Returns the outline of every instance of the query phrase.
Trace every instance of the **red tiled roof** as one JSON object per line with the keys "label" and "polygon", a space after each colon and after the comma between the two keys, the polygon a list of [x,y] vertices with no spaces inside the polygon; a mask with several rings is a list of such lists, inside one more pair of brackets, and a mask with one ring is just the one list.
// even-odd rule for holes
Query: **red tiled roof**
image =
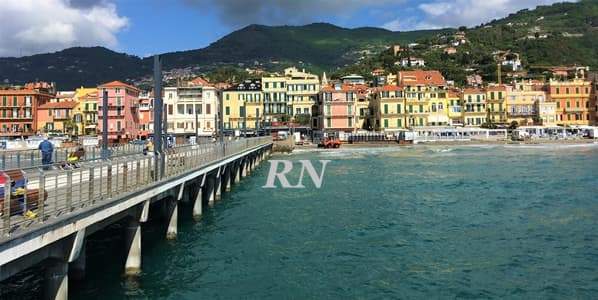
{"label": "red tiled roof", "polygon": [[392,91],[399,91],[403,90],[403,87],[395,85],[385,85],[383,86],[370,89],[373,91],[371,92]]}
{"label": "red tiled roof", "polygon": [[506,86],[502,85],[496,85],[492,86],[488,86],[486,89],[486,91],[491,91],[489,92],[496,91],[506,91]]}
{"label": "red tiled roof", "polygon": [[188,82],[190,85],[201,86],[211,86],[209,82],[203,78],[202,77],[198,77]]}
{"label": "red tiled roof", "polygon": [[124,87],[132,89],[137,91],[141,91],[139,89],[131,85],[124,83],[120,81],[112,81],[98,86],[98,88],[111,88]]}
{"label": "red tiled roof", "polygon": [[465,88],[463,91],[464,94],[481,94],[485,93],[485,91],[484,89],[472,88]]}
{"label": "red tiled roof", "polygon": [[416,70],[414,71],[403,71],[399,72],[399,83],[403,85],[430,85],[441,86],[446,85],[446,80],[439,71],[432,71]]}
{"label": "red tiled roof", "polygon": [[72,109],[77,106],[78,102],[72,101],[64,101],[62,102],[50,102],[43,104],[38,107],[38,109]]}
{"label": "red tiled roof", "polygon": [[350,84],[342,84],[340,90],[336,90],[335,85],[329,85],[322,88],[323,93],[324,92],[354,92],[363,93],[367,92],[368,88],[368,86],[355,84],[356,85]]}

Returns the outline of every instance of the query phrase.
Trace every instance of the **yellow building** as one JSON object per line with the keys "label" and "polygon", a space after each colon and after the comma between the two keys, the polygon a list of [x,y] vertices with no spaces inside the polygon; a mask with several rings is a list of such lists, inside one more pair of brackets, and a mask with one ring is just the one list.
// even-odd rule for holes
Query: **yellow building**
{"label": "yellow building", "polygon": [[264,108],[265,123],[287,121],[289,120],[287,108],[287,101],[286,76],[273,76],[262,77],[262,85]]}
{"label": "yellow building", "polygon": [[463,126],[464,122],[463,115],[463,109],[461,101],[461,95],[460,91],[456,90],[452,90],[448,89],[447,92],[447,113],[449,121],[449,126]]}
{"label": "yellow building", "polygon": [[506,86],[502,85],[495,85],[493,86],[488,86],[486,89],[487,115],[487,119],[488,123],[499,124],[507,124],[507,114],[506,99],[508,90]]}
{"label": "yellow building", "polygon": [[98,98],[98,92],[97,88],[86,88],[82,87],[75,90],[75,98],[78,103],[78,111],[82,114],[81,131],[79,131],[86,135],[96,135],[97,120]]}
{"label": "yellow building", "polygon": [[517,82],[508,93],[506,102],[507,108],[507,123],[510,124],[516,121],[519,126],[528,126],[538,122],[537,102],[546,102],[546,93],[538,88],[533,82]]}
{"label": "yellow building", "polygon": [[[398,77],[398,83],[403,89],[405,100],[405,122],[407,127],[423,126],[436,125],[448,124],[448,117],[445,110],[447,98],[446,80],[439,71],[430,71],[416,70],[414,71],[400,71]],[[431,119],[430,115],[433,103],[436,111]],[[440,102],[442,106],[442,110],[445,114],[438,112],[438,105]]]}
{"label": "yellow building", "polygon": [[262,94],[262,83],[258,78],[253,80],[247,80],[228,89],[224,90],[222,95],[223,107],[223,120],[225,130],[254,129],[258,129],[263,127],[264,117],[264,113],[263,109],[264,105]]}
{"label": "yellow building", "polygon": [[462,100],[464,124],[466,126],[476,126],[478,127],[487,122],[486,99],[486,91],[482,89],[472,88],[468,88],[463,90],[462,96]]}
{"label": "yellow building", "polygon": [[296,122],[299,116],[306,116],[302,119],[310,120],[313,113],[312,108],[316,103],[318,94],[320,90],[320,85],[319,76],[301,71],[293,67],[285,69],[285,80],[287,92],[286,91],[287,103],[287,110]]}
{"label": "yellow building", "polygon": [[370,96],[371,100],[369,104],[373,120],[369,122],[373,125],[374,130],[379,131],[391,131],[406,128],[405,116],[405,100],[402,88],[395,85],[385,85],[385,86],[374,89]]}

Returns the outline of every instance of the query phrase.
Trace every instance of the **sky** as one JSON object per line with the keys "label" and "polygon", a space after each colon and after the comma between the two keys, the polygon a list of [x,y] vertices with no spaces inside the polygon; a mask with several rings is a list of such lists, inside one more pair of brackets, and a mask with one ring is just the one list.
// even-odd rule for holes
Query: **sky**
{"label": "sky", "polygon": [[0,0],[0,57],[17,57],[57,51],[74,46],[103,46],[113,50],[143,57],[166,52],[203,48],[229,33],[251,24],[280,25],[301,25],[317,22],[326,22],[349,28],[368,26],[380,27],[395,31],[402,31],[478,25],[523,9],[555,3],[563,0]]}

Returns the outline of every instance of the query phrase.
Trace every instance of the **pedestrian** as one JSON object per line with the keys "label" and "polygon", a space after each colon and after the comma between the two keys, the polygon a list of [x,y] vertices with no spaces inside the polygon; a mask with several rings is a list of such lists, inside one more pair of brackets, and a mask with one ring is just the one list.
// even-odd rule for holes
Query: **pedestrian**
{"label": "pedestrian", "polygon": [[41,152],[43,168],[45,170],[49,169],[49,165],[53,164],[52,163],[52,156],[54,148],[53,144],[47,139],[47,136],[45,136],[43,141],[39,144],[38,148]]}

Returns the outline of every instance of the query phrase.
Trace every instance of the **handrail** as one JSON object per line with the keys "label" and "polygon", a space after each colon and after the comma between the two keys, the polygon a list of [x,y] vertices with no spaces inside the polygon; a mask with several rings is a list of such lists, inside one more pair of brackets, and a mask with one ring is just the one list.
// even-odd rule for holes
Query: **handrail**
{"label": "handrail", "polygon": [[[160,156],[138,154],[110,158],[82,164],[79,168],[67,170],[39,170],[35,173],[28,174],[27,190],[16,191],[10,179],[6,180],[0,200],[0,239],[11,234],[15,231],[25,230],[32,225],[45,222],[52,218],[57,218],[89,207],[97,203],[116,199],[120,194],[132,192],[147,188],[161,180],[174,177],[259,146],[272,143],[271,137],[259,137],[207,144],[192,145],[168,149],[164,155],[164,170],[154,174],[154,166],[159,160]],[[27,211],[34,212],[26,216]],[[159,177],[162,172],[164,177]]]}

